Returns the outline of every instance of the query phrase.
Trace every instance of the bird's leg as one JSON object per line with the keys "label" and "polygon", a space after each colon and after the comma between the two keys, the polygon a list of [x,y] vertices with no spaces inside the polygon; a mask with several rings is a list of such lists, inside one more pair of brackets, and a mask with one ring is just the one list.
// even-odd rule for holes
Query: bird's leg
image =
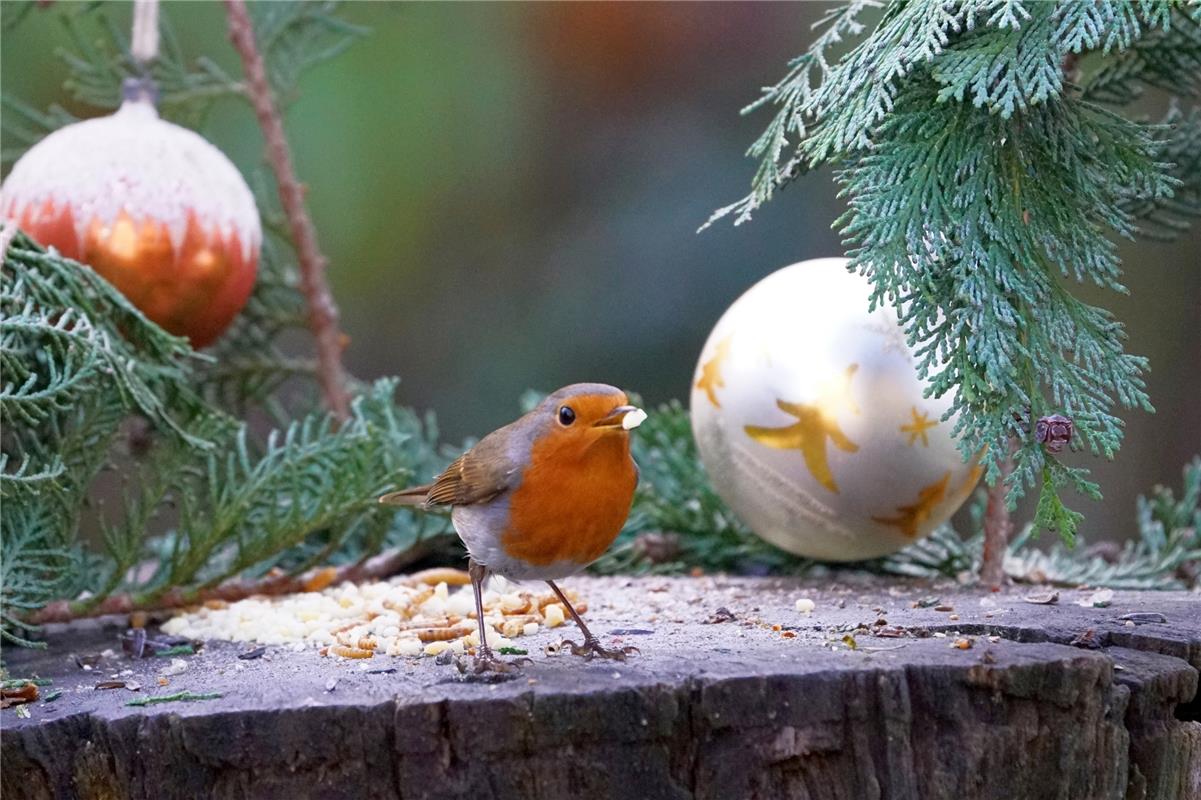
{"label": "bird's leg", "polygon": [[618,649],[609,649],[602,647],[564,594],[553,581],[547,580],[548,584],[582,632],[584,639],[583,645],[576,645],[573,641],[565,640],[561,644],[568,648],[573,655],[581,655],[588,659],[598,656],[602,658],[624,661],[627,655],[639,652],[637,648],[631,646]]}
{"label": "bird's leg", "polygon": [[496,658],[487,642],[485,621],[482,597],[483,583],[487,575],[487,568],[470,558],[468,572],[473,588],[477,617],[479,640],[474,666],[474,672],[478,674],[486,671],[499,672],[511,672],[516,671],[516,666]]}

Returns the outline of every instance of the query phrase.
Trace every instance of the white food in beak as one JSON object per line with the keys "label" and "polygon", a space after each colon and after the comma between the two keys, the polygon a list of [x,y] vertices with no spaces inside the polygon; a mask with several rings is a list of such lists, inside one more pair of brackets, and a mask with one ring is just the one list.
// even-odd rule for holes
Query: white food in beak
{"label": "white food in beak", "polygon": [[647,419],[647,413],[641,409],[635,409],[624,416],[622,420],[622,427],[626,430],[631,430],[637,427]]}

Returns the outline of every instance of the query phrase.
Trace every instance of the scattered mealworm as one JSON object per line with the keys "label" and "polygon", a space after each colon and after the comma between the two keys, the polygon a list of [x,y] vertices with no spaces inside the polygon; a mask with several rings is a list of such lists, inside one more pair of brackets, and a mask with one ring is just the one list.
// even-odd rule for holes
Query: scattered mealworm
{"label": "scattered mealworm", "polygon": [[333,581],[337,575],[337,570],[332,567],[326,567],[316,571],[304,581],[303,590],[307,592],[317,592],[329,586]]}
{"label": "scattered mealworm", "polygon": [[413,631],[419,640],[423,642],[446,641],[453,640],[468,634],[470,631],[463,628],[451,628],[423,628]]}
{"label": "scattered mealworm", "polygon": [[438,567],[420,571],[409,576],[409,580],[415,583],[424,583],[432,586],[442,582],[450,585],[466,585],[470,583],[470,575],[465,571],[444,567]]}
{"label": "scattered mealworm", "polygon": [[374,654],[372,650],[367,650],[354,647],[349,647],[340,645],[336,645],[329,648],[329,651],[334,655],[349,659],[358,659],[371,658]]}
{"label": "scattered mealworm", "polygon": [[427,628],[437,628],[450,627],[457,621],[450,617],[428,619],[403,621],[396,625],[398,631],[412,631]]}

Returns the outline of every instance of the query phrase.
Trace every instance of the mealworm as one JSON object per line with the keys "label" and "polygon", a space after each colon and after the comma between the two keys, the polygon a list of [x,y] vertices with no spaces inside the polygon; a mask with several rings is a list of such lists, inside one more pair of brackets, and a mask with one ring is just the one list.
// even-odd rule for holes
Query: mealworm
{"label": "mealworm", "polygon": [[448,586],[453,585],[458,586],[470,584],[470,575],[464,571],[446,567],[438,567],[419,571],[408,576],[409,580],[416,583],[422,583],[433,586],[445,582]]}
{"label": "mealworm", "polygon": [[325,567],[317,571],[305,580],[303,584],[303,591],[308,592],[317,592],[327,587],[333,582],[337,575],[337,570],[332,567]]}
{"label": "mealworm", "polygon": [[445,628],[424,628],[413,631],[421,642],[448,641],[456,639],[470,633],[469,629],[459,628],[443,627]]}
{"label": "mealworm", "polygon": [[455,624],[456,619],[448,617],[446,618],[402,621],[395,625],[398,631],[411,631],[426,628],[436,628],[449,627]]}
{"label": "mealworm", "polygon": [[538,622],[542,619],[540,615],[532,614],[515,614],[513,615],[506,615],[503,620],[503,622],[519,622],[523,624],[530,622]]}
{"label": "mealworm", "polygon": [[371,658],[374,654],[372,650],[340,645],[335,645],[329,649],[333,654],[344,658],[353,659],[358,659]]}

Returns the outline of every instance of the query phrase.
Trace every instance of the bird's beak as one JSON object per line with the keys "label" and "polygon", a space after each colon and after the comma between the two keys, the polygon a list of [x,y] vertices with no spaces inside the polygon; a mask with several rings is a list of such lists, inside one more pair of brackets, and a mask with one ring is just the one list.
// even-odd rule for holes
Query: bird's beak
{"label": "bird's beak", "polygon": [[623,405],[614,409],[605,417],[594,423],[592,427],[597,428],[608,428],[630,430],[637,427],[647,418],[647,414],[641,409],[631,405]]}

